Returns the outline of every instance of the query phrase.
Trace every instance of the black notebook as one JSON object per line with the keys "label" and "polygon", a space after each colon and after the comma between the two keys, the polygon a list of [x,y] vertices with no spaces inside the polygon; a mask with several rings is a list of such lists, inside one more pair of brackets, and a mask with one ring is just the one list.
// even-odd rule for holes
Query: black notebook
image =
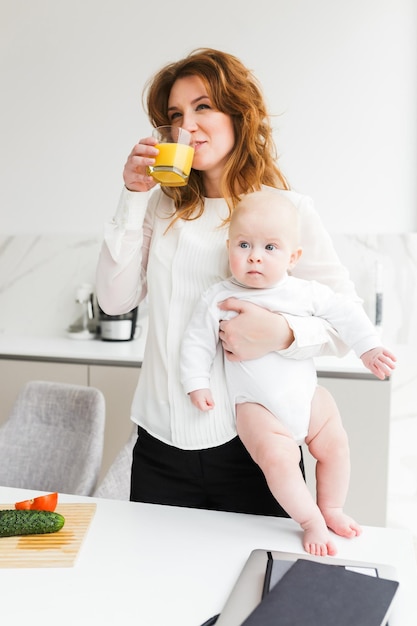
{"label": "black notebook", "polygon": [[397,581],[375,577],[349,570],[342,566],[325,564],[300,558],[285,572],[276,585],[271,588],[262,601],[245,620],[241,626],[301,626],[305,624],[311,626],[381,626],[386,623],[388,613],[399,584]]}

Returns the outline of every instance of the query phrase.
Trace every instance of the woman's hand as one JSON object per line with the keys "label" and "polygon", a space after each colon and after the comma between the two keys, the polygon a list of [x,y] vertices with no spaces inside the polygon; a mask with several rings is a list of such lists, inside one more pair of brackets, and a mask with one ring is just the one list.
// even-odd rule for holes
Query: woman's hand
{"label": "woman's hand", "polygon": [[288,348],[294,340],[294,335],[285,318],[281,315],[270,311],[252,303],[234,298],[228,298],[219,304],[221,309],[236,311],[239,315],[229,320],[221,320],[219,335],[227,359],[231,361],[241,361],[259,358],[270,352]]}
{"label": "woman's hand", "polygon": [[157,184],[153,177],[147,174],[147,167],[154,164],[156,156],[159,150],[154,147],[157,142],[156,138],[152,137],[148,137],[140,140],[133,148],[125,164],[123,174],[124,183],[127,189],[131,191],[141,192],[148,191]]}

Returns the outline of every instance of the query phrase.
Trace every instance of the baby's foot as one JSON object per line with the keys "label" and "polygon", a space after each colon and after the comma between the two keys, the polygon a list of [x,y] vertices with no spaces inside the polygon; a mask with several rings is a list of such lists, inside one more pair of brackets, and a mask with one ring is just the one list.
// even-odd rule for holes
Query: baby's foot
{"label": "baby's foot", "polygon": [[331,540],[329,531],[324,520],[321,516],[301,524],[304,531],[303,545],[306,552],[316,556],[324,556],[328,555],[332,556],[336,554],[337,550],[335,545]]}
{"label": "baby's foot", "polygon": [[361,535],[362,529],[358,523],[350,517],[345,514],[341,508],[327,508],[325,509],[321,509],[324,519],[328,527],[337,534],[343,537],[350,538]]}

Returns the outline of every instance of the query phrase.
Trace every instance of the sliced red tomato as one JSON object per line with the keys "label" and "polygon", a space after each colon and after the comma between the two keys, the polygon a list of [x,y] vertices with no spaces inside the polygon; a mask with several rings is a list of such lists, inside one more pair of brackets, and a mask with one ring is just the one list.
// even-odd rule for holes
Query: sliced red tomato
{"label": "sliced red tomato", "polygon": [[53,493],[41,496],[31,499],[15,503],[15,509],[22,510],[33,510],[54,511],[57,505],[58,499],[58,492]]}

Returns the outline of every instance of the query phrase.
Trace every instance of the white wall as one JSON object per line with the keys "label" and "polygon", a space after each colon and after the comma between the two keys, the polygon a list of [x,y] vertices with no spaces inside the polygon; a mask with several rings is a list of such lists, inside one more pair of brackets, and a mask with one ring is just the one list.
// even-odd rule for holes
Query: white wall
{"label": "white wall", "polygon": [[149,125],[142,111],[141,96],[144,83],[155,70],[200,46],[217,47],[238,55],[260,78],[274,121],[281,164],[293,187],[312,196],[330,232],[409,232],[417,229],[417,118],[417,70],[416,65],[417,13],[415,0],[316,0],[257,0],[250,6],[240,0],[211,0],[207,4],[193,1],[147,3],[143,0],[0,0],[0,188],[1,232],[8,233],[101,232],[103,221],[113,214],[122,183],[122,167],[133,143],[149,132]]}

